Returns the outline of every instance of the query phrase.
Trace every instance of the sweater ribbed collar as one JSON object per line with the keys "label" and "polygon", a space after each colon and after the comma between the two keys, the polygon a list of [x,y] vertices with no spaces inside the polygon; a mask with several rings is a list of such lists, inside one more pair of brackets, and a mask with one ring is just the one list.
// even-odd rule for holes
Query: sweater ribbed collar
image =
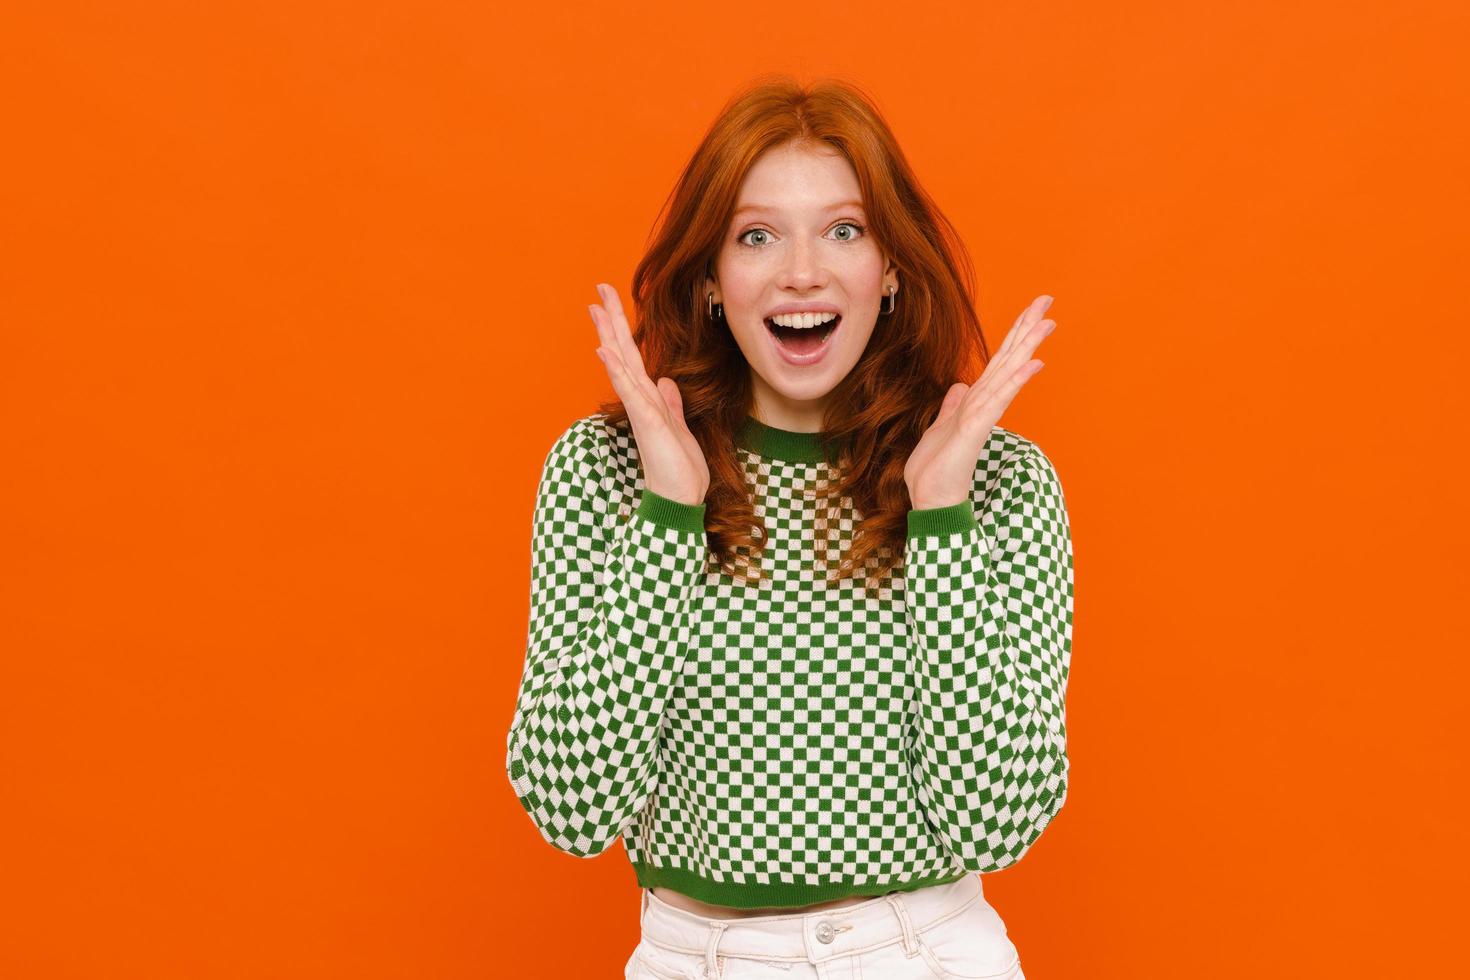
{"label": "sweater ribbed collar", "polygon": [[736,433],[734,439],[736,445],[760,456],[791,462],[815,463],[827,460],[822,441],[824,434],[819,432],[802,432],[783,429],[764,424],[748,414],[745,423]]}

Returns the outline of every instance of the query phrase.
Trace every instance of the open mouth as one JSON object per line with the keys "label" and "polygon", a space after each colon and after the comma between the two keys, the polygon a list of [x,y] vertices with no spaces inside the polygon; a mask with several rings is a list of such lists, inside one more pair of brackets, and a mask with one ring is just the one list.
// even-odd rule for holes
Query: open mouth
{"label": "open mouth", "polygon": [[767,328],[781,347],[798,355],[805,355],[813,353],[820,349],[841,321],[840,313],[827,323],[809,328],[790,328],[777,325],[768,316],[764,321]]}

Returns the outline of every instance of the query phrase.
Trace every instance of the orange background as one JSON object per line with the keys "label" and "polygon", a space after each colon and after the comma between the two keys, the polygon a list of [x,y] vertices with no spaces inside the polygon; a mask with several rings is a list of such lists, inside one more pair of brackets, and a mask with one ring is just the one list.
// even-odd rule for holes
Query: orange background
{"label": "orange background", "polygon": [[505,20],[488,4],[417,2],[8,4],[0,20],[5,142],[0,198],[5,487],[0,737],[0,975],[18,978],[436,978],[618,975],[637,939],[638,893],[623,850],[580,861],[545,845],[510,791],[503,755],[526,643],[531,512],[539,469],[554,437],[611,393],[586,307],[605,280],[624,294],[659,204],[722,101],[760,71],[849,78],[874,93],[919,174],[973,250],[991,345],[1035,295],[1055,295],[1044,362],[1001,423],[1041,444],[1062,475],[1074,533],[1076,593],[1068,806],[1021,863],[984,881],[1031,978],[1439,976],[1459,955],[1464,886],[1465,550],[1467,13],[1455,2],[877,4],[537,4]]}

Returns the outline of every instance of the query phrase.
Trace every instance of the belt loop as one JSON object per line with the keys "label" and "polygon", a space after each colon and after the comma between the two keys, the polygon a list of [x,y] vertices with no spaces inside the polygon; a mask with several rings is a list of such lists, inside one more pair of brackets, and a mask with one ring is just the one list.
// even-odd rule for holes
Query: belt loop
{"label": "belt loop", "polygon": [[708,923],[712,928],[706,948],[706,955],[705,972],[707,977],[718,978],[722,974],[716,956],[716,950],[724,930],[728,927],[727,923],[715,920]]}
{"label": "belt loop", "polygon": [[883,896],[893,909],[900,920],[902,931],[903,948],[906,957],[911,958],[918,954],[918,948],[910,919],[905,904],[900,896],[894,892]]}

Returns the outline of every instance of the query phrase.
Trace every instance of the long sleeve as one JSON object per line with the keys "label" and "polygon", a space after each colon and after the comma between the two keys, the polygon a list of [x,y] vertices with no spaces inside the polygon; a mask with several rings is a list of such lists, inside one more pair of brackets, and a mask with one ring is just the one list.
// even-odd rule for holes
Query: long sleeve
{"label": "long sleeve", "polygon": [[704,504],[687,505],[644,490],[636,510],[609,530],[603,529],[608,507],[604,485],[606,441],[595,418],[577,420],[555,443],[545,460],[533,518],[531,593],[528,646],[517,703],[507,741],[507,770],[518,799],[549,844],[578,857],[596,856],[617,839],[657,787],[658,744],[665,705],[683,664],[690,637],[687,620],[691,594],[703,570],[706,548]]}
{"label": "long sleeve", "polygon": [[1010,461],[998,484],[993,533],[989,537],[975,517],[975,505],[986,505],[983,483],[977,478],[972,499],[952,506],[909,511],[905,559],[905,599],[908,634],[916,663],[918,693],[910,765],[920,799],[939,838],[968,871],[995,871],[1017,862],[1063,806],[1067,791],[1065,700],[1071,653],[1073,590],[1071,535],[1061,486],[1050,460],[1032,444]]}

